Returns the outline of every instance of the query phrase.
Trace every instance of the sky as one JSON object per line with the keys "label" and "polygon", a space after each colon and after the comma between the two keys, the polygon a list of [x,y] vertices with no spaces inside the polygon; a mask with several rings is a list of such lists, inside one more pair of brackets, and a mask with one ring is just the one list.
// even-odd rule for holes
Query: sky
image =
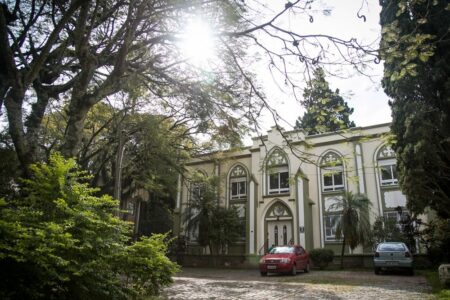
{"label": "sky", "polygon": [[[355,0],[329,0],[316,2],[316,7],[329,8],[331,12],[328,16],[319,11],[314,14],[314,22],[310,23],[302,18],[296,23],[289,23],[290,27],[301,28],[302,34],[313,33],[327,34],[346,39],[353,37],[363,43],[373,43],[378,44],[380,36],[379,14],[380,8],[377,1]],[[341,94],[347,102],[349,106],[355,108],[351,118],[359,126],[367,126],[391,121],[391,112],[388,102],[388,98],[381,86],[383,65],[374,63],[366,71],[371,77],[361,75],[349,68],[343,71],[346,78],[326,76],[332,90],[339,88]],[[288,130],[295,124],[295,120],[305,111],[289,91],[282,91],[283,83],[275,84],[273,79],[266,70],[261,69],[258,75],[258,79],[261,83],[271,104],[286,122],[281,122],[282,127]],[[272,118],[267,114],[260,119],[263,130],[267,130],[275,124]],[[366,16],[366,22],[356,16],[359,11]]]}

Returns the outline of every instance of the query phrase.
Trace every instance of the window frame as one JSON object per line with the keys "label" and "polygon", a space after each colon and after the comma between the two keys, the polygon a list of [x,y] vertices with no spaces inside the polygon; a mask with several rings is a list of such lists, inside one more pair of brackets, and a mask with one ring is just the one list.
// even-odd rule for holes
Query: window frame
{"label": "window frame", "polygon": [[[338,213],[334,213],[336,214],[330,214],[324,215],[324,238],[325,242],[332,242],[339,241],[336,237],[336,233],[337,221],[335,221],[334,225],[330,227],[326,225],[332,225],[330,224],[326,221],[331,221],[330,218],[342,218],[342,214]],[[329,227],[330,233],[331,234],[327,234],[327,230]]]}
{"label": "window frame", "polygon": [[[321,177],[322,181],[321,184],[322,188],[322,192],[328,192],[341,191],[345,190],[345,184],[344,167],[341,165],[337,165],[339,166],[321,167]],[[335,184],[335,177],[338,173],[340,174],[342,182],[342,184]],[[325,185],[325,177],[329,177],[327,176],[331,177],[332,183],[331,185]]]}
{"label": "window frame", "polygon": [[[396,164],[397,166],[396,159],[394,158],[392,159],[378,160],[378,169],[380,184],[380,186],[397,186],[398,184],[398,178],[396,170]],[[386,169],[387,166],[389,169],[389,174],[391,175],[389,179],[383,179],[383,173],[382,169]]]}
{"label": "window frame", "polygon": [[[247,178],[245,177],[231,177],[229,181],[230,193],[230,200],[242,200],[247,198]],[[236,184],[237,186],[237,193],[235,194],[233,194],[233,184]],[[244,187],[244,193],[240,193],[240,188],[242,184]]]}
{"label": "window frame", "polygon": [[[280,165],[282,166],[270,167],[267,173],[267,193],[268,195],[281,194],[288,193],[290,192],[289,175],[289,170],[288,165]],[[282,187],[282,181],[281,174],[287,174],[287,187]],[[273,188],[271,186],[271,180],[272,176],[276,176],[277,182],[277,187]]]}

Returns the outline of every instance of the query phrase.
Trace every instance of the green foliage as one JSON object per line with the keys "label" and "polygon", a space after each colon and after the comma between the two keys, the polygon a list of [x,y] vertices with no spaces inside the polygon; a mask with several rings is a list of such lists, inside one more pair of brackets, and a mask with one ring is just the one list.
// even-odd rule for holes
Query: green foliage
{"label": "green foliage", "polygon": [[48,164],[31,165],[32,178],[24,180],[23,197],[16,197],[9,201],[0,200],[0,268],[2,269],[0,281],[0,295],[2,299],[125,299],[132,296],[156,293],[160,286],[168,284],[170,277],[177,269],[176,265],[163,258],[167,249],[162,236],[154,236],[130,245],[130,226],[116,217],[117,213],[118,203],[109,196],[94,197],[96,190],[84,183],[87,179],[86,173],[78,170],[74,159],[65,160],[58,154],[52,154]]}
{"label": "green foliage", "polygon": [[234,243],[238,239],[240,235],[242,225],[239,221],[238,213],[236,209],[232,208],[227,208],[216,205],[213,209],[211,217],[211,227],[209,231],[209,238],[211,242],[215,247],[219,253],[224,253],[227,245]]}
{"label": "green foliage", "polygon": [[318,266],[321,270],[325,269],[333,260],[334,258],[334,254],[333,250],[329,249],[320,248],[316,249],[312,249],[309,253],[314,266]]}
{"label": "green foliage", "polygon": [[396,222],[393,220],[385,220],[385,218],[381,216],[378,216],[375,221],[373,225],[373,229],[371,235],[373,239],[373,244],[375,245],[382,242],[389,241],[404,241],[404,238],[400,229]]}
{"label": "green foliage", "polygon": [[448,37],[450,22],[450,13],[447,0],[407,0],[391,1],[381,0],[382,11],[380,17],[380,23],[382,27],[382,38],[380,46],[380,55],[384,63],[384,71],[383,86],[385,91],[393,100],[391,104],[393,119],[391,129],[397,140],[393,146],[397,154],[399,181],[403,192],[408,198],[408,209],[414,214],[423,213],[427,207],[434,209],[441,218],[450,218],[450,89],[450,41]]}
{"label": "green foliage", "polygon": [[305,106],[306,110],[305,114],[297,119],[295,128],[299,129],[302,128],[310,134],[335,131],[347,128],[355,127],[355,123],[349,119],[350,116],[353,112],[353,108],[349,108],[347,104],[339,94],[339,89],[333,92],[329,87],[329,85],[325,78],[325,74],[322,68],[317,68],[314,72],[314,78],[308,82],[303,94],[304,100],[302,103]]}
{"label": "green foliage", "polygon": [[1,197],[5,198],[10,197],[14,194],[16,183],[17,185],[16,179],[18,175],[19,165],[16,154],[14,150],[6,148],[0,147],[0,199]]}
{"label": "green foliage", "polygon": [[197,242],[204,247],[209,247],[210,251],[216,250],[218,252],[223,253],[227,245],[236,241],[240,234],[241,230],[241,224],[236,209],[232,208],[225,208],[220,206],[217,197],[218,177],[208,177],[198,171],[192,175],[190,186],[191,190],[191,200],[190,205],[184,216],[186,222],[189,234],[189,238],[193,238],[197,232]]}
{"label": "green foliage", "polygon": [[360,194],[355,195],[351,192],[347,192],[340,198],[336,197],[337,201],[331,205],[330,204],[329,210],[334,212],[339,211],[341,215],[337,222],[336,229],[336,239],[342,239],[341,264],[341,268],[343,268],[343,259],[345,246],[348,245],[353,250],[360,244],[364,245],[370,242],[370,234],[371,230],[369,216],[369,210],[371,203],[369,199],[364,195]]}
{"label": "green foliage", "polygon": [[427,249],[427,254],[430,260],[435,264],[446,263],[450,263],[450,219],[435,218],[429,222],[421,233],[421,240],[425,245]]}

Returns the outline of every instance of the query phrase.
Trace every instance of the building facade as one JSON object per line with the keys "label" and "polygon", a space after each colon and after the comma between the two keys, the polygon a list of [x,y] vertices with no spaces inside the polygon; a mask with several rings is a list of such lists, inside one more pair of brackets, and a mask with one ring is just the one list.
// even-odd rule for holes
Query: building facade
{"label": "building facade", "polygon": [[[274,127],[264,136],[253,139],[253,145],[238,151],[214,153],[195,158],[187,164],[188,172],[179,178],[179,191],[175,212],[175,233],[184,236],[187,242],[188,252],[201,255],[203,250],[197,243],[198,232],[194,229],[188,229],[183,214],[189,207],[195,188],[189,178],[196,172],[217,176],[220,183],[217,189],[217,198],[221,205],[237,207],[243,227],[241,237],[238,242],[228,247],[228,254],[263,254],[269,245],[282,245],[292,242],[303,245],[306,249],[321,248],[331,248],[337,253],[341,248],[341,241],[337,240],[335,235],[336,221],[340,216],[340,212],[332,209],[332,204],[347,191],[366,195],[372,203],[369,214],[372,224],[379,215],[388,218],[399,218],[398,210],[407,213],[405,196],[400,191],[397,178],[395,153],[388,144],[390,123],[366,127],[360,127],[338,132],[312,135],[307,135],[303,130],[287,131]],[[363,253],[373,251],[359,247],[353,253]]]}

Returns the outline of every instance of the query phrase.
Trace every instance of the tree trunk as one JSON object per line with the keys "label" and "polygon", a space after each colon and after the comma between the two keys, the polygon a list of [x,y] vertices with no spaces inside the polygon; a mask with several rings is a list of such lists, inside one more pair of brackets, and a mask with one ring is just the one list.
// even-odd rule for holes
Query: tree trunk
{"label": "tree trunk", "polygon": [[340,268],[343,269],[344,267],[344,255],[346,243],[346,238],[344,234],[343,240],[341,254],[341,259]]}
{"label": "tree trunk", "polygon": [[78,149],[81,143],[82,137],[83,136],[84,122],[89,111],[92,106],[84,103],[83,99],[77,98],[79,99],[73,98],[70,104],[68,112],[68,121],[65,135],[64,139],[64,143],[61,149],[62,154],[67,158],[72,157],[76,157],[78,153]]}

